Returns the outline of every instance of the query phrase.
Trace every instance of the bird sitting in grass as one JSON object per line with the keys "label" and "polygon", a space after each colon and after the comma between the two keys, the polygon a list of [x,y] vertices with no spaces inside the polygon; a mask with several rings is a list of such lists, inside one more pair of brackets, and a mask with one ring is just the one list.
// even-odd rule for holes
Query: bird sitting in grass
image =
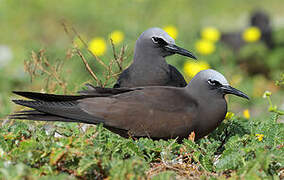
{"label": "bird sitting in grass", "polygon": [[230,86],[228,82],[224,76],[215,70],[208,69],[200,72],[192,79],[186,87],[148,86],[150,87],[126,88],[109,88],[93,87],[95,90],[86,90],[83,95],[59,95],[30,92],[23,92],[15,91],[14,93],[32,100],[13,100],[14,103],[34,109],[19,112],[10,116],[11,119],[17,119],[47,121],[75,122],[91,124],[102,124],[107,129],[124,137],[148,137],[154,139],[164,139],[177,138],[180,140],[188,137],[191,132],[195,132],[197,139],[204,137],[217,128],[219,124],[223,121],[227,112],[227,103],[224,96],[227,94],[233,94],[244,98],[249,99],[247,95],[240,91]]}

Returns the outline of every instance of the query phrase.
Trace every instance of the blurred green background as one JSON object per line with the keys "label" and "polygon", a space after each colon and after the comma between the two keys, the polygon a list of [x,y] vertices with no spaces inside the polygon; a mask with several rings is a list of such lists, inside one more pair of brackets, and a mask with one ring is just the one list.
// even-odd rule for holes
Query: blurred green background
{"label": "blurred green background", "polygon": [[[0,46],[4,49],[0,52],[7,57],[0,61],[0,118],[4,118],[16,108],[9,100],[15,97],[11,94],[11,90],[28,90],[39,91],[43,89],[44,79],[38,78],[32,82],[27,72],[24,71],[24,60],[30,59],[32,50],[37,52],[41,49],[45,49],[45,54],[52,65],[66,57],[68,49],[72,49],[72,44],[61,23],[66,22],[71,25],[89,42],[93,39],[99,37],[104,38],[107,44],[106,52],[100,58],[105,61],[114,58],[109,40],[109,34],[116,30],[121,31],[124,35],[123,41],[115,47],[119,50],[123,45],[127,45],[127,62],[131,62],[136,39],[143,31],[151,27],[159,27],[164,28],[168,26],[174,26],[178,33],[176,43],[182,47],[191,50],[199,57],[199,61],[206,62],[210,67],[222,72],[233,85],[245,92],[253,99],[249,102],[233,97],[229,98],[230,110],[241,115],[246,108],[252,115],[259,116],[267,107],[267,103],[262,97],[263,91],[268,90],[273,92],[273,101],[280,106],[284,103],[283,94],[283,88],[275,86],[275,80],[280,79],[283,65],[283,47],[277,47],[271,50],[267,49],[261,42],[251,43],[236,53],[220,42],[216,43],[216,50],[208,55],[202,55],[195,48],[197,42],[200,38],[200,31],[207,27],[214,27],[221,32],[231,32],[242,31],[248,27],[251,13],[257,10],[263,10],[270,16],[274,40],[284,43],[284,11],[282,0],[240,0],[236,1],[222,0],[209,1],[203,0],[196,1],[192,0],[164,1],[141,0],[83,1],[72,1],[68,0],[56,1],[33,0],[25,1],[19,1],[0,0]],[[75,90],[82,88],[83,83],[92,79],[88,73],[79,57],[75,55],[64,65],[67,70],[63,76],[68,84],[69,92],[75,93]],[[269,76],[260,73],[252,75],[241,66],[238,60],[256,54],[257,61],[269,62],[275,62],[274,66],[270,67]],[[189,59],[175,55],[167,58],[167,62],[176,66],[182,72],[184,64]],[[83,50],[87,57],[89,62],[100,75],[102,70],[88,52]]]}

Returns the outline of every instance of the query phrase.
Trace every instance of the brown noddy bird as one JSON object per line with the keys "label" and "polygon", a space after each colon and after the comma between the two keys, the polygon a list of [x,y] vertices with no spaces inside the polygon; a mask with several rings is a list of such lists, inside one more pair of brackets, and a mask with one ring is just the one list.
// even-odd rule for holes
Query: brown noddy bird
{"label": "brown noddy bird", "polygon": [[134,53],[133,63],[126,69],[121,73],[117,81],[114,86],[114,88],[127,87],[155,86],[166,86],[185,87],[187,84],[184,78],[180,72],[173,66],[169,64],[165,61],[165,57],[175,54],[179,54],[185,56],[195,59],[197,58],[190,52],[176,45],[174,39],[170,36],[163,30],[159,28],[150,28],[142,33],[136,42]]}
{"label": "brown noddy bird", "polygon": [[[276,45],[273,39],[273,34],[271,25],[271,21],[269,16],[266,12],[262,11],[256,11],[251,14],[250,19],[250,26],[254,26],[258,28],[261,32],[261,39],[260,39],[269,49],[273,49]],[[222,33],[221,38],[221,42],[225,43],[227,45],[235,51],[237,52],[247,43],[243,40],[242,36],[242,32],[240,31],[238,32],[232,32]]]}
{"label": "brown noddy bird", "polygon": [[213,131],[223,120],[227,112],[227,104],[224,96],[227,94],[232,94],[249,99],[247,95],[240,91],[230,86],[224,76],[217,71],[208,69],[199,72],[190,82],[186,87],[151,86],[147,87],[117,89],[96,87],[97,95],[92,89],[90,94],[70,96],[62,95],[46,94],[30,92],[14,92],[14,93],[33,100],[13,100],[14,103],[34,109],[29,111],[22,111],[10,116],[13,119],[21,119],[45,121],[77,122],[81,123],[96,124],[102,123],[105,128],[124,137],[129,137],[129,133],[133,137],[149,137],[153,139],[164,139],[177,138],[180,140],[187,137],[194,130],[197,139],[203,137]]}

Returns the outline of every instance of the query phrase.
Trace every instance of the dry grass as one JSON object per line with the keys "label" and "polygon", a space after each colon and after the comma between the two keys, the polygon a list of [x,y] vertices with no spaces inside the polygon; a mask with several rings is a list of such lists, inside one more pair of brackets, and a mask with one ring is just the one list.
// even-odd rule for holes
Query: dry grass
{"label": "dry grass", "polygon": [[186,152],[186,148],[180,148],[180,152],[178,157],[174,159],[170,160],[167,160],[163,158],[158,162],[152,163],[150,164],[150,168],[146,173],[146,174],[149,180],[150,179],[156,175],[162,172],[168,171],[172,171],[176,173],[178,175],[174,177],[177,179],[188,179],[195,180],[199,179],[202,177],[218,177],[218,174],[209,172],[204,170],[202,166],[199,162],[197,163],[193,161],[193,155],[190,153]]}
{"label": "dry grass", "polygon": [[[65,58],[58,60],[55,64],[51,64],[49,60],[46,55],[46,50],[43,49],[38,52],[32,51],[30,60],[24,60],[24,67],[25,71],[29,73],[32,81],[37,78],[44,78],[45,86],[40,90],[43,92],[54,93],[57,89],[63,90],[64,93],[73,93],[68,91],[68,84],[64,75],[69,71],[64,68],[64,64],[71,58],[76,55],[80,58],[84,65],[87,71],[94,80],[97,86],[105,87],[112,84],[114,79],[115,81],[124,68],[124,60],[128,58],[124,55],[127,49],[126,45],[122,47],[119,53],[116,52],[116,49],[111,39],[110,42],[112,46],[113,54],[113,58],[107,63],[103,61],[89,50],[86,42],[82,38],[76,30],[72,27],[63,22],[62,24],[66,33],[70,39],[73,45],[73,49],[69,49],[67,50]],[[81,41],[88,53],[94,57],[94,60],[98,62],[104,69],[102,74],[100,76],[96,71],[96,69],[89,64],[86,57],[78,47],[73,40],[77,37]]]}
{"label": "dry grass", "polygon": [[55,92],[56,88],[60,88],[65,92],[63,93],[67,93],[67,83],[63,75],[62,77],[63,67],[66,61],[72,57],[71,52],[68,52],[67,55],[64,60],[58,61],[54,64],[50,64],[45,54],[45,50],[40,50],[40,51],[36,53],[37,52],[32,51],[31,58],[30,60],[25,60],[24,63],[24,68],[26,72],[28,72],[31,78],[32,82],[36,77],[40,76],[45,77],[44,82],[45,82],[45,86],[42,90],[49,92]]}
{"label": "dry grass", "polygon": [[[91,51],[88,49],[88,45],[87,44],[82,38],[75,28],[70,25],[66,25],[68,24],[64,22],[62,22],[62,24],[66,33],[72,42],[74,49],[75,53],[79,56],[84,64],[86,69],[90,74],[93,78],[98,86],[104,87],[108,85],[109,85],[111,79],[117,79],[119,75],[123,70],[124,60],[128,58],[125,55],[126,49],[127,51],[127,46],[123,46],[120,51],[118,55],[115,48],[115,46],[110,38],[110,44],[111,42],[113,53],[113,57],[115,57],[108,62],[110,63],[106,63],[97,56]],[[104,82],[100,79],[96,72],[91,67],[82,53],[74,41],[76,37],[81,41],[84,46],[97,62],[104,68],[103,75]]]}
{"label": "dry grass", "polygon": [[156,163],[151,163],[151,167],[146,173],[148,178],[150,179],[156,175],[162,172],[167,171],[173,171],[178,175],[177,178],[178,179],[200,179],[201,176],[210,176],[214,175],[215,176],[213,173],[209,173],[205,171],[201,171],[198,164],[195,164],[191,162],[186,158],[182,157],[184,156],[179,156],[179,157],[175,159],[170,162],[165,161],[161,161]]}
{"label": "dry grass", "polygon": [[[161,155],[161,158],[159,162],[155,162],[150,164],[150,169],[146,172],[147,178],[148,179],[150,179],[156,175],[157,175],[162,172],[168,171],[172,171],[176,173],[175,179],[184,179],[197,180],[201,178],[202,177],[216,177],[219,175],[215,173],[211,173],[201,169],[204,169],[200,163],[198,162],[194,162],[193,159],[194,159],[192,153],[188,152],[187,151],[185,146],[182,146],[179,150],[178,157],[174,159],[171,159],[167,158],[167,154],[169,153],[171,144],[165,149],[164,154],[166,155]],[[194,142],[195,140],[195,132],[193,132],[189,135],[188,139]]]}

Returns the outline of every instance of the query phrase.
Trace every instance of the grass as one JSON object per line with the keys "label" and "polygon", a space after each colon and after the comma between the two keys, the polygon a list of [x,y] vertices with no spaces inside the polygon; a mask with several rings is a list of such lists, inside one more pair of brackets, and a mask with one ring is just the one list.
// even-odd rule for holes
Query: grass
{"label": "grass", "polygon": [[[214,132],[195,143],[193,135],[179,144],[175,140],[163,141],[153,141],[149,139],[124,139],[108,131],[101,126],[90,126],[74,123],[51,123],[19,121],[7,121],[7,115],[20,109],[9,101],[17,97],[11,94],[11,90],[41,91],[62,94],[75,94],[86,82],[111,87],[122,67],[125,68],[131,60],[135,40],[143,30],[153,26],[163,27],[173,24],[178,30],[177,44],[195,52],[194,44],[199,38],[200,27],[214,26],[224,31],[243,29],[247,24],[246,19],[252,9],[263,8],[273,17],[275,30],[274,38],[280,42],[284,42],[283,36],[284,32],[277,20],[284,15],[279,0],[265,1],[260,2],[255,0],[249,2],[242,0],[237,2],[221,0],[211,2],[182,0],[178,3],[170,1],[131,0],[126,2],[121,0],[80,2],[63,0],[60,4],[55,1],[34,0],[27,2],[2,0],[0,8],[0,34],[1,44],[10,47],[13,53],[13,59],[9,64],[0,68],[0,170],[0,179],[151,179],[223,179],[227,178],[238,179],[279,179],[284,178],[283,140],[284,136],[283,117],[283,74],[283,47],[277,47],[271,51],[260,43],[248,44],[237,55],[221,43],[216,43],[216,52],[207,56],[198,55],[199,59],[208,62],[211,67],[223,73],[233,86],[247,93],[252,98],[249,102],[233,97],[228,98],[229,110],[236,115],[226,119]],[[107,42],[107,51],[102,57],[96,57],[89,52],[86,47],[80,48],[72,43],[73,38],[78,35],[86,37],[86,44],[95,37],[104,37]],[[262,74],[252,75],[249,71],[243,70],[259,61],[270,70],[268,77]],[[122,44],[112,46],[107,35],[114,30],[120,30],[126,35]],[[176,55],[166,59],[182,71],[184,62],[189,60]],[[266,90],[273,92],[265,100],[262,96]],[[250,117],[244,117],[243,112],[248,108]]]}
{"label": "grass", "polygon": [[[29,179],[60,177],[64,179],[69,178],[90,179],[95,178],[130,179],[143,179],[152,178],[161,179],[174,177],[197,178],[223,178],[232,177],[232,179],[253,177],[257,178],[272,178],[283,177],[283,142],[284,130],[283,123],[277,122],[277,115],[272,113],[270,118],[266,120],[261,119],[249,120],[237,117],[225,120],[214,132],[207,137],[197,142],[192,141],[192,138],[186,139],[179,145],[175,140],[163,141],[154,141],[146,138],[142,138],[138,140],[126,139],[120,137],[99,126],[84,126],[74,123],[45,123],[16,121],[7,123],[2,126],[0,142],[1,146],[0,170],[2,179],[24,178]],[[259,133],[264,135],[263,139],[257,138]]]}

